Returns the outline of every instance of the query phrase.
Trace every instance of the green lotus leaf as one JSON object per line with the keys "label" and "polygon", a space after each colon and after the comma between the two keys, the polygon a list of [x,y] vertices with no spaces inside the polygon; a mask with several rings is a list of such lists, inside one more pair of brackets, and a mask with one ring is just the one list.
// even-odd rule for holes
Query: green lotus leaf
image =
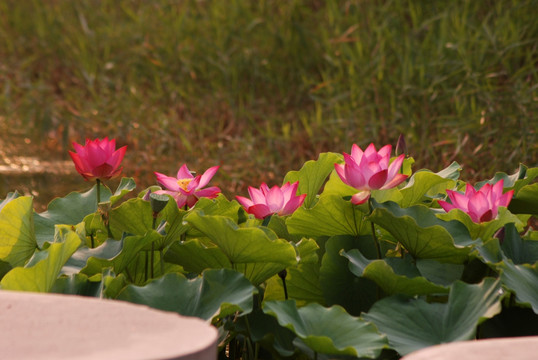
{"label": "green lotus leaf", "polygon": [[24,196],[13,198],[7,202],[4,199],[3,206],[0,211],[0,260],[9,263],[11,267],[21,266],[25,264],[27,260],[31,258],[37,248],[36,238],[34,233],[33,210],[33,201],[31,197]]}
{"label": "green lotus leaf", "polygon": [[325,182],[328,176],[334,169],[334,164],[342,160],[342,155],[330,152],[319,154],[318,159],[307,161],[299,171],[291,171],[287,173],[284,179],[284,183],[288,182],[293,183],[299,180],[298,194],[307,194],[303,206],[307,208],[312,208],[320,189]]}
{"label": "green lotus leaf", "polygon": [[303,237],[299,235],[291,235],[288,230],[286,222],[288,216],[279,216],[273,214],[270,218],[269,224],[266,226],[273,231],[280,238],[288,240],[295,242],[299,242]]}
{"label": "green lotus leaf", "polygon": [[22,196],[22,195],[16,191],[14,192],[10,192],[7,194],[5,199],[0,202],[0,212],[6,204],[13,200]]}
{"label": "green lotus leaf", "polygon": [[230,201],[224,195],[220,194],[217,198],[213,199],[205,198],[200,198],[194,207],[198,210],[202,210],[205,215],[216,215],[225,216],[231,218],[234,222],[238,223],[238,213],[242,208],[238,202],[234,200]]}
{"label": "green lotus leaf", "polygon": [[511,212],[518,214],[529,214],[538,215],[538,183],[528,185],[524,186],[519,190],[517,194],[511,201],[508,207]]}
{"label": "green lotus leaf", "polygon": [[[76,225],[83,221],[85,217],[89,214],[96,212],[97,208],[97,189],[94,185],[90,190],[83,193],[77,192],[72,192],[63,198],[57,198],[51,201],[48,206],[46,211],[41,213],[35,213],[34,218],[36,238],[38,244],[41,248],[46,241],[50,242],[54,235],[55,230],[53,225],[61,224]],[[101,201],[109,201],[111,193],[107,187],[101,184],[100,189]]]}
{"label": "green lotus leaf", "polygon": [[87,246],[91,246],[95,247],[105,242],[109,238],[108,234],[108,230],[106,226],[103,221],[101,214],[96,212],[86,216],[83,220],[85,227],[85,232],[87,236],[84,242]]}
{"label": "green lotus leaf", "polygon": [[295,251],[292,245],[282,239],[278,239],[273,232],[260,227],[253,227],[241,228],[234,223],[230,218],[222,216],[212,216],[206,215],[198,210],[188,214],[184,220],[196,228],[206,236],[225,253],[231,263],[235,264],[254,263],[258,262],[265,263],[276,263],[288,266],[296,264],[296,256]]}
{"label": "green lotus leaf", "polygon": [[533,264],[538,262],[538,241],[521,237],[518,230],[514,224],[507,224],[504,228],[504,234],[503,241],[501,246],[504,256],[511,260],[515,264],[522,264],[526,263]]}
{"label": "green lotus leaf", "polygon": [[510,260],[506,259],[500,266],[502,270],[501,279],[504,286],[509,289],[514,291],[515,293],[516,302],[526,305],[530,305],[535,313],[538,314],[538,262],[536,262],[532,265],[528,264],[516,265]]}
{"label": "green lotus leaf", "polygon": [[[303,263],[287,269],[286,282],[288,298],[293,299],[297,302],[298,306],[303,306],[309,303],[314,302],[324,304],[325,302],[323,292],[321,288],[319,279],[320,267],[318,263]],[[264,300],[285,300],[285,294],[282,280],[277,274],[266,281]]]}
{"label": "green lotus leaf", "polygon": [[190,280],[179,274],[175,273],[168,274],[143,286],[128,285],[119,294],[116,299],[149,306],[157,309],[176,312],[182,315],[198,317],[205,320],[215,321],[219,318],[239,312],[246,314],[252,311],[253,305],[253,295],[259,293],[256,288],[238,272],[228,269],[212,270],[205,270],[202,277]]}
{"label": "green lotus leaf", "polygon": [[249,332],[253,342],[260,344],[267,350],[271,352],[272,358],[291,357],[297,350],[293,343],[296,336],[292,331],[284,327],[280,326],[276,318],[272,316],[265,314],[260,308],[245,316],[248,318],[250,331]]}
{"label": "green lotus leaf", "polygon": [[[329,179],[325,185],[323,190],[322,195],[327,196],[332,195],[336,195],[340,197],[345,197],[349,196],[349,197],[358,192],[356,189],[344,183],[336,172],[337,171],[332,171],[330,174]],[[334,170],[334,164],[332,169]]]}
{"label": "green lotus leaf", "polygon": [[349,261],[340,255],[341,250],[348,251],[355,248],[366,254],[370,257],[375,257],[376,251],[374,247],[372,238],[367,236],[360,237],[344,236],[336,236],[329,239],[325,245],[326,251],[322,259],[322,264],[320,270],[319,280],[325,299],[326,304],[330,306],[336,304],[344,307],[349,314],[358,316],[363,311],[367,311],[377,299],[377,288],[375,283],[369,279],[356,277],[349,269],[348,265]]}
{"label": "green lotus leaf", "polygon": [[121,239],[124,233],[135,235],[144,235],[149,231],[153,230],[153,223],[152,210],[149,202],[138,198],[130,199],[119,206],[111,210],[109,214],[109,219],[110,229],[114,239]]}
{"label": "green lotus leaf", "polygon": [[183,223],[183,219],[187,211],[178,208],[176,201],[170,200],[162,211],[157,215],[156,224],[160,224],[162,221],[166,221],[165,235],[154,243],[154,249],[159,250],[167,249],[171,244],[180,239],[183,234],[186,233],[189,227]]}
{"label": "green lotus leaf", "polygon": [[62,232],[60,242],[56,242],[52,244],[45,250],[36,252],[25,267],[18,267],[14,268],[5,275],[0,283],[1,289],[12,290],[42,292],[49,292],[56,280],[62,268],[66,262],[79,246],[81,242],[79,235],[74,231],[68,230]]}
{"label": "green lotus leaf", "polygon": [[377,283],[385,293],[389,295],[396,294],[402,294],[410,296],[443,293],[448,293],[448,288],[434,284],[421,275],[418,270],[409,260],[400,258],[386,258],[382,260],[368,260],[356,249],[342,252],[342,256],[346,257],[349,261],[349,268],[351,272],[357,276],[367,278]]}
{"label": "green lotus leaf", "polygon": [[264,227],[240,227],[227,217],[204,215],[202,211],[196,210],[184,217],[186,221],[204,235],[224,253],[234,269],[241,272],[255,284],[259,284],[285,268],[297,264],[295,248],[286,241],[277,238],[275,233]]}
{"label": "green lotus leaf", "polygon": [[438,219],[428,207],[421,205],[417,205],[404,209],[400,208],[397,204],[390,202],[379,204],[374,201],[374,209],[368,219],[387,230],[394,238],[398,240],[411,255],[415,258],[435,259],[442,262],[457,263],[462,263],[467,259],[471,249],[469,245],[473,244],[468,231],[464,225],[457,221],[446,222]]}
{"label": "green lotus leaf", "polygon": [[0,260],[0,281],[4,276],[4,275],[8,273],[13,267],[7,262]]}
{"label": "green lotus leaf", "polygon": [[[440,193],[444,193],[446,188],[452,188],[455,184],[455,180],[445,178],[440,175],[426,170],[414,173],[409,180],[406,186],[400,189],[403,198],[398,204],[403,208],[409,207],[416,204],[422,203],[426,195],[434,196]],[[430,203],[432,198],[428,199]]]}
{"label": "green lotus leaf", "polygon": [[73,264],[78,267],[86,261],[86,265],[79,271],[82,273],[91,276],[102,272],[106,268],[111,267],[117,275],[125,270],[128,265],[141,253],[142,249],[147,248],[149,244],[156,242],[162,239],[162,235],[153,230],[143,235],[136,235],[126,236],[120,241],[110,239],[98,248],[92,249],[82,248],[79,252],[69,264]]}
{"label": "green lotus leaf", "polygon": [[502,240],[502,245],[498,238],[493,238],[485,242],[480,246],[477,249],[481,259],[490,264],[498,264],[507,258],[517,265],[522,264],[533,264],[538,262],[538,241],[521,237],[514,224],[507,224],[504,228],[504,232],[501,236]]}
{"label": "green lotus leaf", "polygon": [[54,283],[50,291],[51,293],[55,293],[75,295],[86,296],[99,297],[101,292],[101,281],[92,281],[89,277],[84,274],[75,273],[77,274],[64,275],[60,276]]}
{"label": "green lotus leaf", "polygon": [[457,280],[461,279],[464,272],[465,266],[461,264],[441,263],[435,260],[431,259],[416,259],[416,267],[419,271],[421,275],[425,277],[428,280],[438,285],[445,286],[449,286]]}
{"label": "green lotus leaf", "polygon": [[351,201],[343,199],[340,195],[328,195],[322,194],[313,209],[300,208],[293,213],[286,223],[290,234],[295,234],[310,237],[345,235],[363,235],[369,233],[370,223],[364,220],[364,215],[359,206],[352,205]]}
{"label": "green lotus leaf", "polygon": [[120,200],[127,194],[132,191],[136,188],[136,184],[133,178],[122,178],[116,190],[113,195],[111,195],[108,201],[110,201],[112,206],[113,205],[115,204]]}
{"label": "green lotus leaf", "polygon": [[263,310],[266,314],[276,317],[279,324],[293,331],[309,348],[318,353],[336,355],[348,355],[358,357],[375,358],[380,354],[382,349],[387,347],[387,341],[385,337],[377,332],[376,328],[372,324],[350,315],[340,305],[326,308],[316,303],[312,303],[298,309],[295,300],[285,301],[264,301]]}
{"label": "green lotus leaf", "polygon": [[218,247],[208,241],[204,242],[199,239],[194,239],[183,242],[177,242],[171,245],[164,257],[166,261],[182,266],[186,271],[200,274],[207,269],[232,268],[232,264],[224,252]]}
{"label": "green lotus leaf", "polygon": [[498,279],[487,278],[479,284],[472,285],[457,281],[451,286],[447,303],[428,303],[422,299],[410,298],[403,295],[395,295],[378,301],[363,318],[374,323],[382,333],[387,335],[390,346],[403,355],[430,346],[451,342],[474,339],[477,325],[485,319],[493,316],[501,311],[500,298],[500,284]]}
{"label": "green lotus leaf", "polygon": [[[102,244],[95,248],[90,248],[82,245],[68,260],[62,270],[63,274],[75,274],[80,272],[87,264],[88,259],[92,257],[103,259],[112,259],[121,253],[124,244],[123,240],[119,241],[112,239],[108,239]],[[89,275],[95,275],[95,272]]]}
{"label": "green lotus leaf", "polygon": [[518,169],[515,173],[511,175],[501,172],[496,173],[492,179],[480,182],[476,184],[476,188],[481,188],[484,184],[489,183],[492,185],[496,183],[502,179],[504,179],[504,183],[503,185],[505,190],[514,189],[515,196],[517,196],[521,188],[532,183],[538,176],[538,167],[530,168],[522,164],[520,164]]}
{"label": "green lotus leaf", "polygon": [[[291,243],[296,249],[298,256],[298,264],[287,268],[286,271],[286,286],[289,297],[294,299],[302,306],[309,302],[313,302],[324,303],[323,293],[320,286],[319,279],[319,258],[317,252],[319,248],[318,244],[312,239],[307,239],[303,238],[298,244]],[[284,284],[282,280],[279,276],[275,275],[266,282],[264,297],[265,300],[285,300]]]}
{"label": "green lotus leaf", "polygon": [[462,168],[460,164],[454,161],[446,168],[436,173],[436,174],[445,179],[458,180],[458,179],[462,170]]}
{"label": "green lotus leaf", "polygon": [[313,239],[304,238],[296,243],[290,242],[294,247],[296,251],[299,263],[313,263],[317,264],[319,262],[319,258],[318,254],[319,246],[317,242]]}

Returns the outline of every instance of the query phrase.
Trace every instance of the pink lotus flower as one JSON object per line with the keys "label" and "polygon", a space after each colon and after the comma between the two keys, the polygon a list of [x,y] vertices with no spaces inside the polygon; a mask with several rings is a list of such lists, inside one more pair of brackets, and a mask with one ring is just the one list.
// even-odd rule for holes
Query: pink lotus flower
{"label": "pink lotus flower", "polygon": [[127,148],[125,145],[116,151],[115,139],[109,140],[107,137],[102,140],[97,139],[93,140],[86,139],[85,145],[83,146],[73,141],[73,146],[77,152],[68,151],[75,165],[77,171],[88,181],[97,179],[100,180],[106,180],[120,175],[122,170],[119,166],[124,157]]}
{"label": "pink lotus flower", "polygon": [[344,183],[360,191],[353,195],[351,200],[353,204],[357,205],[365,203],[370,198],[371,190],[384,189],[389,189],[395,187],[404,181],[408,176],[399,173],[405,154],[399,156],[389,165],[392,146],[387,144],[377,152],[372,142],[363,152],[359,146],[355,144],[352,146],[351,155],[344,153],[345,164],[335,164],[335,170]]}
{"label": "pink lotus flower", "polygon": [[296,194],[298,186],[298,182],[291,184],[289,182],[280,187],[276,186],[276,185],[269,189],[269,187],[264,183],[261,184],[260,189],[249,187],[248,189],[251,199],[240,196],[236,196],[237,201],[244,207],[248,213],[252,214],[259,219],[263,219],[270,215],[275,214],[283,216],[292,214],[297,208],[301,206],[304,201],[306,194],[298,196]]}
{"label": "pink lotus flower", "polygon": [[192,207],[201,197],[214,198],[222,191],[217,187],[212,187],[204,188],[213,177],[219,168],[219,166],[215,166],[208,169],[206,171],[203,175],[193,176],[186,164],[182,165],[177,174],[177,178],[167,176],[157,172],[154,173],[156,176],[159,183],[167,189],[154,192],[158,194],[167,194],[172,196],[176,201],[179,207],[181,208],[185,206]]}
{"label": "pink lotus flower", "polygon": [[497,217],[499,206],[508,207],[515,190],[511,190],[503,195],[503,185],[504,181],[502,179],[494,185],[486,184],[477,191],[469,184],[466,185],[466,189],[464,194],[451,190],[447,190],[447,194],[451,202],[439,200],[438,203],[447,212],[453,209],[459,209],[468,214],[475,223],[479,223],[489,221]]}

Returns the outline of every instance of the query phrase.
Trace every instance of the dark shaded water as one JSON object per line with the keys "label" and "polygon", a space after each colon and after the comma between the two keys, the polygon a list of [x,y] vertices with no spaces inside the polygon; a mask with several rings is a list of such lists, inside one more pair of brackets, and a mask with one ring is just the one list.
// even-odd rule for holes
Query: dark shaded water
{"label": "dark shaded water", "polygon": [[89,189],[93,184],[87,182],[76,172],[72,163],[70,160],[42,160],[35,157],[14,156],[9,158],[4,157],[0,163],[0,199],[5,198],[7,193],[17,191],[23,195],[33,196],[34,200],[34,209],[39,212],[45,210],[47,205],[53,198],[66,195],[72,191],[78,191]]}

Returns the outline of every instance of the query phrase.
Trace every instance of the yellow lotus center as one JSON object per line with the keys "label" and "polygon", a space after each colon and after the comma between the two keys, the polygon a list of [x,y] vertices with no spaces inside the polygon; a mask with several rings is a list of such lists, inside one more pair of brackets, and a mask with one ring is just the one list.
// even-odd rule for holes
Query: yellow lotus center
{"label": "yellow lotus center", "polygon": [[188,186],[192,180],[193,179],[179,179],[178,178],[177,183],[183,190],[187,191]]}

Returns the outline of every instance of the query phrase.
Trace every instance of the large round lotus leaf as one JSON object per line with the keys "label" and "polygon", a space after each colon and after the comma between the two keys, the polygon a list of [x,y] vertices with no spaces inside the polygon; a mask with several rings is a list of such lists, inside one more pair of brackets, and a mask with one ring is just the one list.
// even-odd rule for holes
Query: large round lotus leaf
{"label": "large round lotus leaf", "polygon": [[503,260],[508,259],[517,265],[522,264],[535,264],[538,260],[538,241],[526,237],[522,238],[514,224],[510,223],[505,225],[503,232],[499,237],[502,239],[502,244],[500,238],[492,238],[477,247],[478,253],[484,262],[495,264],[501,263]]}
{"label": "large round lotus leaf", "polygon": [[177,273],[170,273],[143,286],[129,285],[119,293],[117,299],[150,306],[157,309],[176,312],[186,316],[195,316],[207,320],[221,318],[236,312],[249,313],[253,306],[253,295],[259,292],[241,273],[227,269],[219,270],[206,270],[201,277],[190,280]]}
{"label": "large round lotus leaf", "polygon": [[277,318],[279,324],[291,330],[310,348],[317,353],[337,355],[349,355],[358,357],[375,358],[379,355],[382,349],[387,347],[386,338],[380,334],[372,324],[350,315],[340,306],[326,308],[316,303],[312,303],[298,309],[294,300],[286,301],[266,301],[263,305],[264,312]]}
{"label": "large round lotus leaf", "polygon": [[499,279],[487,278],[481,283],[476,285],[471,285],[458,281],[453,284],[450,291],[447,303],[428,303],[422,299],[412,298],[401,295],[396,295],[378,301],[363,318],[374,323],[382,333],[387,334],[390,346],[403,355],[430,346],[444,343],[474,339],[477,325],[486,318],[490,318],[501,311]]}
{"label": "large round lotus leaf", "polygon": [[125,236],[121,241],[113,240],[109,240],[99,247],[94,249],[81,248],[73,257],[75,259],[69,261],[69,265],[76,265],[81,266],[85,261],[85,266],[79,271],[89,276],[101,273],[106,267],[112,267],[117,274],[121,273],[141,252],[142,248],[147,248],[149,244],[159,241],[163,237],[155,231],[149,231],[146,235],[141,235]]}
{"label": "large round lotus leaf", "polygon": [[329,239],[325,244],[326,250],[325,254],[323,255],[319,278],[325,301],[329,305],[339,305],[345,308],[348,313],[358,316],[363,311],[367,311],[377,299],[377,287],[375,283],[368,279],[356,277],[349,269],[348,265],[349,261],[340,255],[342,250],[347,251],[355,248],[359,249],[364,253],[372,255],[375,254],[372,237],[364,236],[360,237],[346,236],[336,236]]}
{"label": "large round lotus leaf", "polygon": [[194,239],[183,242],[174,242],[167,251],[164,258],[167,261],[176,264],[181,265],[186,271],[200,274],[207,269],[232,268],[232,264],[220,248],[213,244],[200,241],[200,239]]}
{"label": "large round lotus leaf", "polygon": [[44,251],[36,252],[25,267],[16,267],[6,274],[0,283],[1,289],[12,290],[42,292],[49,292],[57,278],[63,266],[79,246],[81,242],[79,235],[73,231],[64,229],[61,233],[62,235],[60,241],[53,243]]}
{"label": "large round lotus leaf", "polygon": [[[296,266],[288,268],[285,280],[288,297],[297,301],[299,306],[303,306],[311,302],[324,303],[325,301],[319,280],[320,265],[316,263],[303,263]],[[285,300],[285,294],[283,281],[280,276],[276,275],[266,281],[266,286],[264,296],[264,300]]]}
{"label": "large round lotus leaf", "polygon": [[[82,222],[87,215],[96,212],[97,208],[97,189],[94,185],[90,190],[83,193],[77,192],[72,192],[65,197],[52,200],[47,207],[47,211],[40,213],[35,213],[34,217],[36,237],[38,243],[40,247],[46,242],[52,242],[55,230],[53,225],[60,224],[65,224],[74,225]],[[101,184],[100,189],[101,197],[101,201],[109,201],[111,194],[109,189]]]}
{"label": "large round lotus leaf", "polygon": [[[286,269],[285,283],[289,298],[295,299],[300,305],[304,305],[309,302],[325,303],[319,280],[319,273],[320,267],[317,252],[319,248],[318,244],[312,239],[303,239],[297,243],[292,243],[297,251],[299,263]],[[276,275],[267,281],[264,295],[264,299],[269,300],[285,300],[284,283],[280,276]]]}
{"label": "large round lotus leaf", "polygon": [[405,259],[397,258],[388,258],[381,260],[367,260],[357,249],[353,249],[347,252],[343,251],[342,256],[346,257],[349,261],[349,268],[351,272],[357,276],[367,278],[377,283],[385,293],[389,295],[396,294],[402,294],[410,296],[440,293],[448,293],[448,288],[435,284],[423,277],[415,266]]}
{"label": "large round lotus leaf", "polygon": [[293,183],[297,181],[299,182],[298,191],[299,194],[307,194],[303,204],[304,208],[311,208],[321,187],[324,183],[327,177],[334,169],[334,164],[342,159],[341,154],[329,153],[321,153],[316,161],[313,160],[307,161],[299,171],[291,171],[287,173],[284,179],[284,183],[288,182]]}
{"label": "large round lotus leaf", "polygon": [[527,185],[521,188],[517,194],[512,200],[509,205],[510,211],[516,213],[529,214],[538,215],[538,182],[533,184]]}
{"label": "large round lotus leaf", "polygon": [[464,225],[456,221],[445,222],[437,218],[427,206],[417,205],[404,209],[400,208],[396,203],[390,202],[379,204],[374,201],[374,209],[368,219],[387,230],[394,238],[398,240],[411,255],[416,258],[435,259],[442,262],[455,263],[462,263],[468,258],[471,248],[472,241],[467,230]]}
{"label": "large round lotus leaf", "polygon": [[[132,191],[136,188],[136,184],[133,178],[122,178],[118,187],[114,193],[110,197],[107,201],[110,201],[112,206],[113,205],[123,198],[125,195]],[[100,201],[104,201],[106,200],[102,200]]]}
{"label": "large round lotus leaf", "polygon": [[352,204],[350,200],[345,200],[342,196],[333,194],[322,194],[312,209],[300,208],[286,221],[290,234],[295,234],[315,237],[324,236],[347,235],[353,235],[357,236],[367,234],[370,230],[370,223],[364,219],[364,214],[358,206]]}
{"label": "large round lotus leaf", "polygon": [[119,206],[111,210],[109,215],[110,219],[110,228],[114,238],[116,239],[120,239],[124,233],[135,235],[143,235],[152,230],[153,228],[153,219],[151,206],[149,202],[138,198],[134,198],[123,203]]}
{"label": "large round lotus leaf", "polygon": [[[453,172],[447,171],[438,173],[434,173],[426,170],[414,173],[410,178],[406,186],[401,189],[402,199],[399,203],[401,207],[405,208],[422,202],[422,201],[426,195],[434,196],[440,193],[444,193],[446,188],[452,188],[456,181],[445,176],[453,176]],[[454,168],[461,169],[457,163],[453,163],[450,167],[444,170]]]}
{"label": "large round lotus leaf", "polygon": [[263,227],[240,227],[228,217],[212,215],[205,215],[199,210],[188,214],[185,218],[186,221],[204,235],[225,254],[233,268],[244,274],[251,281],[255,284],[259,284],[287,267],[297,264],[295,248],[285,240],[277,238],[275,233]]}
{"label": "large round lotus leaf", "polygon": [[9,263],[12,267],[21,266],[33,255],[37,245],[34,231],[32,197],[19,197],[10,200],[6,199],[2,204],[3,206],[0,211],[0,260]]}
{"label": "large round lotus leaf", "polygon": [[510,260],[506,260],[499,266],[503,270],[501,276],[502,283],[507,288],[514,291],[516,300],[519,303],[531,306],[534,312],[538,314],[538,262],[536,262],[532,265],[529,264],[515,265]]}

